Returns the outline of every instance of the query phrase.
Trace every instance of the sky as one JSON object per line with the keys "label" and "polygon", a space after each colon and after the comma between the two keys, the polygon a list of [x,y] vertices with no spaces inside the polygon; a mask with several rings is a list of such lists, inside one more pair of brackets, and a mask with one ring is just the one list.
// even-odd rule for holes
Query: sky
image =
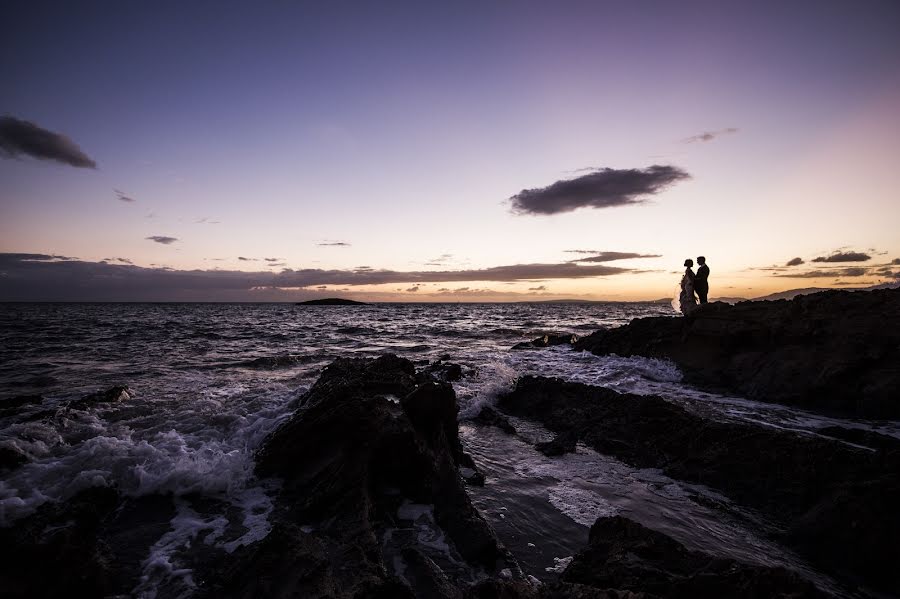
{"label": "sky", "polygon": [[900,281],[900,35],[900,5],[896,2],[644,2],[289,3],[285,2],[4,2],[11,23],[0,43],[0,300],[288,301],[336,296],[375,301],[647,300],[673,296],[686,258],[707,257],[711,297],[757,297],[791,288],[868,286]]}

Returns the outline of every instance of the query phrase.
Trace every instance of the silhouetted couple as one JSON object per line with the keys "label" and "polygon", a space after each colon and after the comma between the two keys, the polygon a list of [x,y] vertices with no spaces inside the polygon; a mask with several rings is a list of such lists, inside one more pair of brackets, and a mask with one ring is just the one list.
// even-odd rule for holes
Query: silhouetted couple
{"label": "silhouetted couple", "polygon": [[675,308],[685,315],[697,307],[697,299],[700,305],[707,304],[709,269],[706,263],[706,258],[700,255],[697,259],[699,266],[696,274],[692,269],[694,262],[690,259],[685,260],[684,265],[686,268],[680,284],[680,292],[677,298],[678,304]]}

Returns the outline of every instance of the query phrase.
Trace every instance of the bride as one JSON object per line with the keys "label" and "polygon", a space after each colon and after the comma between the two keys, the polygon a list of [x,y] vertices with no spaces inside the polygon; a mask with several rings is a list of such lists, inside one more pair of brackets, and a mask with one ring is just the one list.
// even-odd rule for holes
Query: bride
{"label": "bride", "polygon": [[680,311],[683,315],[687,315],[697,307],[696,300],[694,294],[694,282],[695,274],[692,270],[693,262],[690,258],[684,261],[685,271],[681,280],[679,289],[676,291],[676,295],[672,302],[672,306],[676,311]]}

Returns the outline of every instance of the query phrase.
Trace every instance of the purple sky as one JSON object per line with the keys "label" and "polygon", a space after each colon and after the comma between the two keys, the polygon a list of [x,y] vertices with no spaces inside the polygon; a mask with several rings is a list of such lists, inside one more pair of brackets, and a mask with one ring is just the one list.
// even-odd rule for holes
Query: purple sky
{"label": "purple sky", "polygon": [[[12,119],[0,137],[0,254],[0,299],[290,299],[324,294],[395,300],[596,298],[633,299],[669,295],[684,258],[705,253],[714,272],[713,295],[753,296],[789,287],[866,285],[897,279],[900,172],[894,167],[900,148],[900,4],[895,2],[273,3],[9,3],[0,57],[0,115]],[[23,145],[22,121],[68,138],[96,168],[78,159],[41,156]],[[865,253],[870,259],[813,269],[812,260],[839,251]],[[643,255],[607,262],[570,263],[587,250]],[[12,254],[65,255],[68,266]],[[165,276],[165,270],[202,272],[202,276]],[[783,267],[797,256],[804,264]]]}

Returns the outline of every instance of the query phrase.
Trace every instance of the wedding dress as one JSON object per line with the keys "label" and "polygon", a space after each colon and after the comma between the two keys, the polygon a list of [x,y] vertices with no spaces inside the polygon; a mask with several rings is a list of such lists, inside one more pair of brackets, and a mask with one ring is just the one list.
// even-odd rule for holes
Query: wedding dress
{"label": "wedding dress", "polygon": [[681,280],[680,285],[672,302],[673,309],[686,315],[697,307],[697,302],[695,297],[693,284],[694,280],[694,273],[690,268],[686,268],[685,272]]}

